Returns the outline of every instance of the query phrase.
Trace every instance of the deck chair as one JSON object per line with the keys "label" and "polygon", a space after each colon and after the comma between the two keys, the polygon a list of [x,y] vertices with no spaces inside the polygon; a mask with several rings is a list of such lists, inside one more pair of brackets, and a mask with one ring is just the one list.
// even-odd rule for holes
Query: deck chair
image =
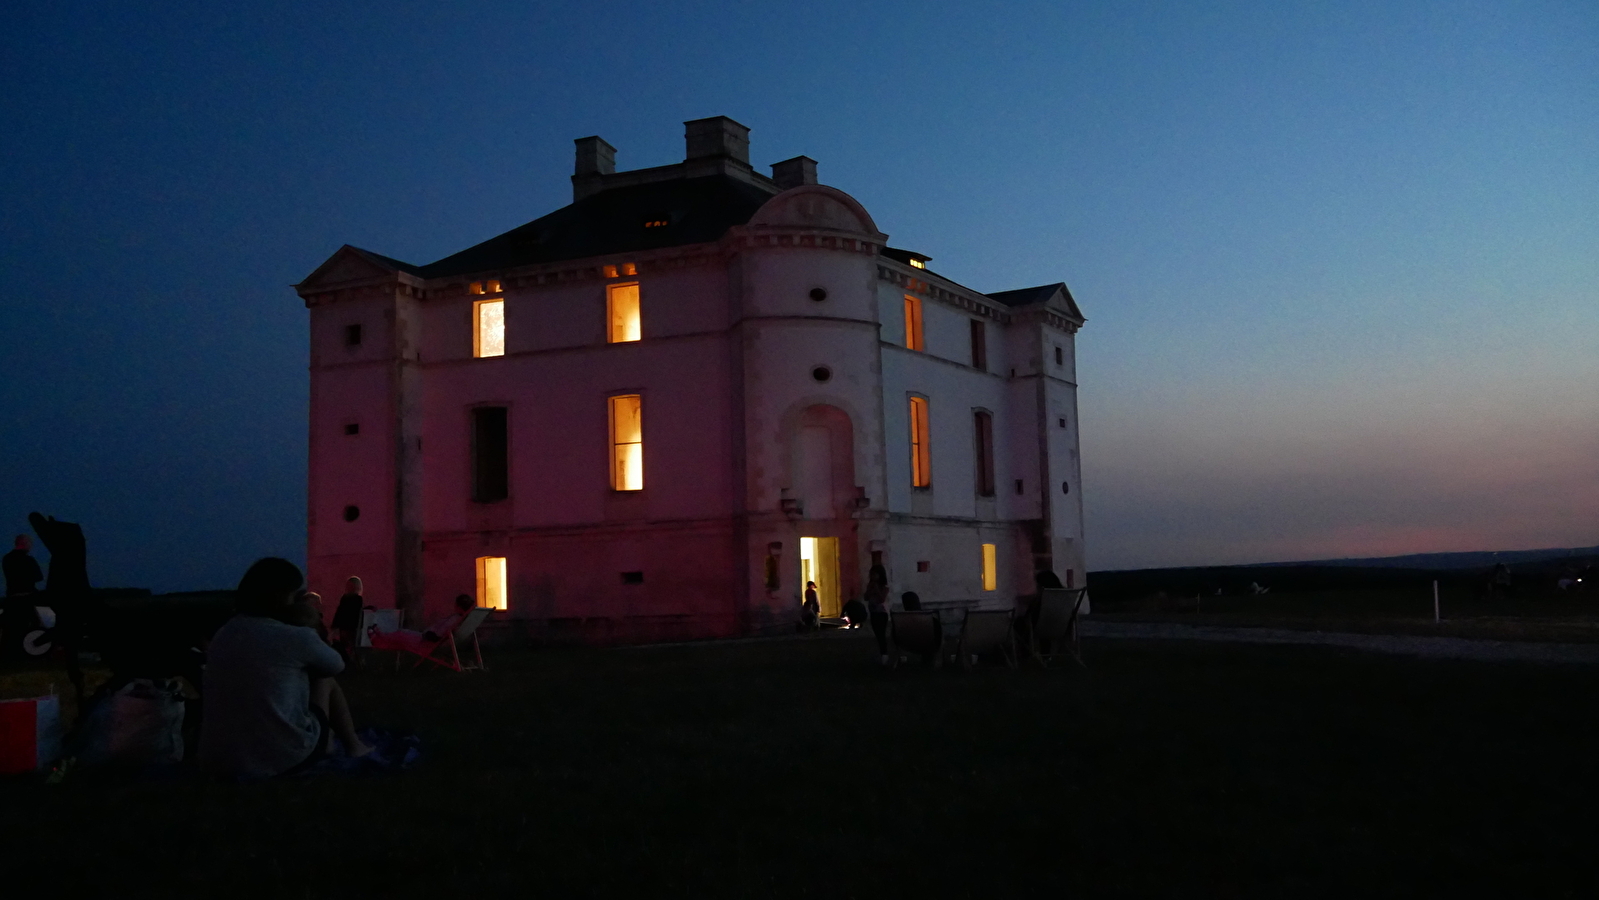
{"label": "deck chair", "polygon": [[1002,650],[1007,666],[1014,669],[1017,664],[1013,625],[1013,610],[993,610],[987,611],[967,610],[959,640],[958,657],[963,668],[968,671],[973,668],[973,656],[998,649]]}
{"label": "deck chair", "polygon": [[[476,633],[477,629],[492,611],[484,606],[472,610],[455,630],[435,642],[424,644],[420,650],[401,648],[396,654],[396,669],[404,653],[410,653],[418,657],[412,668],[420,667],[424,663],[430,663],[459,672],[470,670],[487,671]],[[469,640],[471,655],[463,664],[460,651],[465,650]]]}
{"label": "deck chair", "polygon": [[[1029,632],[1029,651],[1033,659],[1045,666],[1064,651],[1080,666],[1086,668],[1081,657],[1077,626],[1079,613],[1086,596],[1086,588],[1073,589],[1045,589],[1041,593],[1037,618]],[[1050,646],[1047,654],[1042,648],[1046,643]]]}
{"label": "deck chair", "polygon": [[923,656],[924,661],[930,660],[935,668],[942,663],[942,631],[938,613],[931,611],[900,611],[891,613],[891,633],[894,646],[893,661],[898,666],[900,653],[916,653]]}

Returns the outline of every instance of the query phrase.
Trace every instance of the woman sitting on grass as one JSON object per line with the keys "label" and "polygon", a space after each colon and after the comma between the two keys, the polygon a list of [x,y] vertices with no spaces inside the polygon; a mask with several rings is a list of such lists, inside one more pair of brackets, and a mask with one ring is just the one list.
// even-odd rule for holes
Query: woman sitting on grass
{"label": "woman sitting on grass", "polygon": [[280,558],[263,558],[250,567],[237,588],[237,614],[219,629],[210,645],[202,686],[206,716],[200,739],[199,758],[202,769],[213,775],[235,778],[262,778],[295,772],[311,766],[329,754],[331,737],[337,737],[350,757],[365,757],[373,751],[358,738],[344,694],[333,677],[345,667],[338,653],[321,640],[312,628],[290,623],[304,615],[298,592],[304,579],[295,564]]}
{"label": "woman sitting on grass", "polygon": [[469,594],[459,594],[454,601],[456,612],[434,624],[424,631],[401,629],[388,633],[377,631],[375,626],[369,628],[369,639],[373,648],[380,650],[408,650],[412,652],[426,654],[430,647],[454,632],[476,606],[476,602]]}

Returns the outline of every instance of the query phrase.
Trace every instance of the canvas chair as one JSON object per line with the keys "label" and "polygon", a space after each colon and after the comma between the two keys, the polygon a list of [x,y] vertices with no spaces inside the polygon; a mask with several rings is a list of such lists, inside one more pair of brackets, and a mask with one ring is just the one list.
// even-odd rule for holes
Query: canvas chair
{"label": "canvas chair", "polygon": [[[1086,597],[1086,588],[1074,589],[1046,589],[1041,592],[1037,617],[1029,631],[1029,651],[1033,659],[1045,665],[1064,652],[1080,666],[1087,668],[1081,657],[1077,626],[1079,613]],[[1046,642],[1049,646],[1049,652],[1045,653],[1042,648]]]}
{"label": "canvas chair", "polygon": [[[430,663],[459,672],[474,670],[487,671],[476,633],[479,626],[487,619],[491,610],[485,607],[479,607],[471,610],[457,628],[437,641],[423,645],[422,649],[400,648],[396,653],[396,666],[397,670],[405,652],[419,657],[411,668],[419,667],[424,663]],[[461,652],[470,640],[471,655],[464,663],[461,658]]]}
{"label": "canvas chair", "polygon": [[942,640],[941,625],[937,613],[932,611],[900,611],[891,613],[891,631],[894,647],[892,658],[897,666],[901,653],[918,653],[926,659],[930,657],[934,668],[942,663]]}
{"label": "canvas chair", "polygon": [[1017,664],[1013,624],[1013,612],[1009,610],[992,610],[988,611],[966,610],[958,650],[958,657],[963,668],[968,671],[972,669],[974,656],[998,649],[1002,650],[1007,667],[1015,668]]}

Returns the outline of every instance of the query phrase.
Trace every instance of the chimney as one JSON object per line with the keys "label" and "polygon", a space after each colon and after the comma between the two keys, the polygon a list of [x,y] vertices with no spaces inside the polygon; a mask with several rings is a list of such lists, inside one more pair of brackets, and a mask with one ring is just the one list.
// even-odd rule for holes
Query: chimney
{"label": "chimney", "polygon": [[576,150],[576,158],[575,175],[601,174],[608,175],[615,173],[615,157],[616,149],[598,136],[591,136],[575,140]]}
{"label": "chimney", "polygon": [[719,116],[685,122],[686,160],[693,160],[703,158],[728,157],[747,166],[749,161],[748,155],[749,129],[727,117]]}
{"label": "chimney", "polygon": [[779,188],[785,190],[802,185],[817,184],[817,162],[805,156],[799,156],[788,160],[772,164],[772,179]]}

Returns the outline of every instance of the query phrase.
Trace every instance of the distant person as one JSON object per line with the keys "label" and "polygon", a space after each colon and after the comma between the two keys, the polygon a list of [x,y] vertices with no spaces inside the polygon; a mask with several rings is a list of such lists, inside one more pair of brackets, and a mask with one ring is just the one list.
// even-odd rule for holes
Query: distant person
{"label": "distant person", "polygon": [[869,570],[867,586],[865,592],[865,602],[869,619],[880,654],[880,663],[886,667],[890,662],[888,644],[889,628],[888,600],[890,591],[885,567],[879,563],[874,563]]}
{"label": "distant person", "polygon": [[81,665],[80,654],[86,639],[101,623],[103,604],[93,593],[87,572],[85,539],[80,525],[31,512],[28,518],[35,533],[51,554],[45,590],[46,605],[54,612],[56,621],[50,632],[51,641],[63,649],[68,672],[79,707],[83,708],[85,680]]}
{"label": "distant person", "polygon": [[31,541],[26,535],[17,535],[14,540],[14,549],[6,554],[0,562],[4,576],[6,592],[4,610],[0,614],[0,642],[0,658],[24,657],[23,643],[25,636],[39,627],[37,611],[38,599],[38,583],[45,577],[36,560],[30,555]]}
{"label": "distant person", "polygon": [[868,621],[868,612],[866,604],[861,598],[853,597],[843,605],[842,616],[845,622],[846,629],[858,628]]}
{"label": "distant person", "polygon": [[802,605],[801,626],[803,631],[816,631],[819,627],[819,596],[815,582],[807,581]]}
{"label": "distant person", "polygon": [[454,632],[477,605],[473,597],[465,593],[457,595],[454,601],[455,612],[422,631],[400,629],[390,632],[379,632],[374,624],[369,630],[368,637],[372,647],[378,650],[406,650],[419,653],[426,653],[428,648]]}
{"label": "distant person", "polygon": [[361,578],[352,575],[346,580],[345,591],[338,603],[332,620],[333,646],[337,649],[348,659],[360,645],[359,639],[364,605],[364,586]]}
{"label": "distant person", "polygon": [[333,677],[345,668],[341,657],[309,628],[290,624],[281,619],[293,615],[303,578],[297,566],[282,558],[264,558],[249,567],[237,589],[237,614],[220,628],[210,643],[203,684],[206,717],[199,744],[199,764],[207,773],[230,778],[263,778],[294,772],[310,766],[331,754],[330,738],[337,737],[349,757],[365,757],[373,751],[359,739],[344,693]]}

